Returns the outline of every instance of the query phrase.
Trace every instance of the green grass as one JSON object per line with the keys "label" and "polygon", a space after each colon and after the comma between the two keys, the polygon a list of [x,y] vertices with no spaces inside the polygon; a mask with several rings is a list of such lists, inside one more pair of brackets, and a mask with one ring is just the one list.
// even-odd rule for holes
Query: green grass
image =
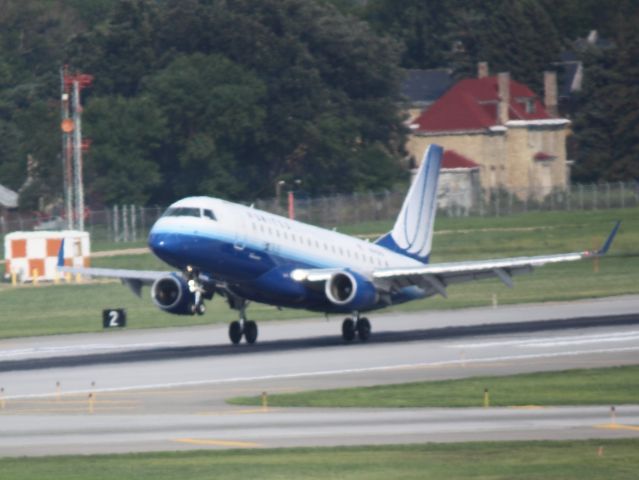
{"label": "green grass", "polygon": [[[154,306],[149,296],[148,289],[144,289],[142,298],[137,298],[126,287],[117,283],[110,282],[96,284],[45,286],[12,288],[8,287],[0,288],[0,338],[102,331],[102,310],[108,308],[125,308],[127,312],[127,328],[157,328],[190,325],[199,325],[217,323],[227,323],[237,319],[237,312],[230,310],[222,298],[218,297],[207,303],[207,314],[203,316],[182,316],[166,314]],[[253,304],[250,309],[250,317],[257,321],[300,318],[300,312],[291,310],[281,311],[267,305]]]}
{"label": "green grass", "polygon": [[[315,391],[274,395],[268,395],[269,406],[306,407],[370,407],[393,408],[426,407],[482,407],[484,399],[484,389],[488,389],[490,406],[563,405],[615,405],[639,403],[639,365],[609,368],[569,370],[558,372],[547,372],[496,377],[477,377],[455,380],[434,381],[369,387]],[[260,405],[261,397],[238,397],[229,400],[229,403],[243,405]]]}
{"label": "green grass", "polygon": [[639,466],[639,439],[521,442],[395,445],[360,447],[310,448],[241,451],[200,451],[94,456],[76,456],[33,458],[0,458],[0,468],[3,478],[18,480],[40,478],[51,480],[104,480],[129,478],[158,480],[180,478],[192,480],[217,478],[244,480],[248,478],[271,479],[387,479],[391,478],[414,479],[512,479],[545,480],[551,478],[583,480],[608,479],[636,479]]}
{"label": "green grass", "polygon": [[[639,208],[621,210],[535,213],[507,217],[485,218],[441,218],[437,220],[432,262],[564,252],[595,248],[602,243],[618,217],[624,222],[609,256],[599,260],[599,273],[593,273],[593,261],[586,261],[552,265],[538,269],[534,274],[515,277],[515,288],[509,289],[495,279],[449,287],[449,299],[436,297],[393,307],[401,311],[434,310],[491,305],[494,294],[499,304],[556,301],[639,293]],[[0,338],[44,334],[98,331],[101,327],[101,309],[121,307],[128,309],[129,326],[133,328],[158,327],[228,322],[238,317],[219,297],[208,303],[208,313],[202,317],[173,316],[159,311],[152,305],[146,288],[142,299],[136,298],[124,287],[116,283],[105,284],[45,286],[12,288],[8,284],[0,285]],[[104,267],[166,270],[166,266],[150,254],[94,258],[92,266]],[[249,316],[256,320],[300,318],[319,315],[304,311],[285,310],[254,304],[249,309]],[[351,226],[348,232],[373,231],[381,225],[374,223]],[[121,243],[120,248],[129,246]]]}

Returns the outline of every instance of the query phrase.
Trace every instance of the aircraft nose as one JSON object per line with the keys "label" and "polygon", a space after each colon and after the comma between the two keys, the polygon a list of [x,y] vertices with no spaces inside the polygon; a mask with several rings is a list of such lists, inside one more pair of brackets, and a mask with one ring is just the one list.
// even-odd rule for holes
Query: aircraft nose
{"label": "aircraft nose", "polygon": [[159,233],[151,231],[148,240],[148,245],[155,255],[169,264],[174,265],[176,257],[178,256],[180,248],[180,243],[177,235],[169,233]]}

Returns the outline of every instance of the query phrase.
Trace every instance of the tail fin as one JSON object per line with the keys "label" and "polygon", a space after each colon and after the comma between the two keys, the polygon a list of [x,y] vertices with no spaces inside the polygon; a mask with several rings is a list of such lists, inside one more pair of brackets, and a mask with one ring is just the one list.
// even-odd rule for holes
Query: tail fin
{"label": "tail fin", "polygon": [[442,147],[432,144],[425,150],[422,162],[404,201],[402,208],[393,228],[389,233],[378,239],[376,243],[386,248],[418,260],[424,263],[428,263],[432,240],[433,228],[437,205],[437,188],[439,173],[443,151]]}

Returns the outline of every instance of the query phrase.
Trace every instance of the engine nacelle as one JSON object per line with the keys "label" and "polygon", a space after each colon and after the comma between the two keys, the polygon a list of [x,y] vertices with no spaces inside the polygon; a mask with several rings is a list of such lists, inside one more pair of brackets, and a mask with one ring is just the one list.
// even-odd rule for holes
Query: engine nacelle
{"label": "engine nacelle", "polygon": [[195,303],[195,293],[190,291],[186,281],[180,276],[176,274],[170,274],[155,281],[151,288],[151,296],[154,303],[162,310],[170,313],[182,315],[192,315],[194,312],[193,306]]}
{"label": "engine nacelle", "polygon": [[372,307],[378,302],[379,298],[378,292],[374,284],[365,278],[355,273],[348,271],[341,271],[333,274],[329,280],[325,283],[325,295],[332,303],[348,311],[365,310]]}

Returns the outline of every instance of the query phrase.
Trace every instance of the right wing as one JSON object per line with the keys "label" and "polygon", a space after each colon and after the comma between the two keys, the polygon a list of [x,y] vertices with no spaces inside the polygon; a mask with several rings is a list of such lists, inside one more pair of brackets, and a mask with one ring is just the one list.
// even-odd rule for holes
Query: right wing
{"label": "right wing", "polygon": [[100,268],[66,266],[62,265],[58,261],[58,271],[65,273],[79,274],[85,276],[119,279],[126,285],[140,298],[141,292],[143,286],[150,286],[157,280],[173,273],[169,271],[150,271],[122,269]]}
{"label": "right wing", "polygon": [[101,268],[64,266],[64,240],[63,238],[58,253],[57,268],[59,272],[75,274],[79,274],[85,276],[120,279],[125,284],[139,297],[141,293],[142,286],[147,285],[151,285],[157,280],[173,273],[169,271],[153,271],[122,269]]}

